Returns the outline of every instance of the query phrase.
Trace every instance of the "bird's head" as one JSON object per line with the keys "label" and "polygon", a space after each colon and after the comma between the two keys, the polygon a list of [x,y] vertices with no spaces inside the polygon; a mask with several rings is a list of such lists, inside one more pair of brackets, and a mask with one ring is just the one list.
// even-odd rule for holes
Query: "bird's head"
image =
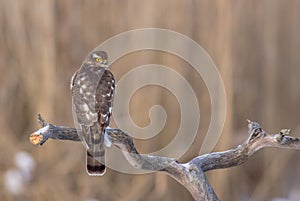
{"label": "bird's head", "polygon": [[95,66],[104,67],[108,67],[108,57],[106,52],[104,51],[92,51],[94,52],[90,53],[87,59],[87,62],[91,64],[94,64]]}

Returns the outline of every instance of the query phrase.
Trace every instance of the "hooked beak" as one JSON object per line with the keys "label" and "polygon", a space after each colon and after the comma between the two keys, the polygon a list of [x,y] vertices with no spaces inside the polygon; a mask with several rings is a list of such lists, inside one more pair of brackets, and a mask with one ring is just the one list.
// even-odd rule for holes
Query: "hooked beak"
{"label": "hooked beak", "polygon": [[108,64],[100,64],[100,67],[107,68],[108,68]]}

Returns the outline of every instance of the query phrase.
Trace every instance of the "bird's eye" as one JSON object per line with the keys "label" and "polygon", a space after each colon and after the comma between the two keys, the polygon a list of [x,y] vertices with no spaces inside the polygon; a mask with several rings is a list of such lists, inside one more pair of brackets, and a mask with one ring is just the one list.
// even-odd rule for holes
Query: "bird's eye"
{"label": "bird's eye", "polygon": [[95,58],[95,60],[96,62],[100,62],[100,58],[96,57],[98,58]]}

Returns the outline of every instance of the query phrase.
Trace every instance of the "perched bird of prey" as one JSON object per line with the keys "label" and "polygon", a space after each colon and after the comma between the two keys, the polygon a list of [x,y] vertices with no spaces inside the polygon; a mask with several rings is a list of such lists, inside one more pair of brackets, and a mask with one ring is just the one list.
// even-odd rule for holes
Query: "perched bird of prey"
{"label": "perched bird of prey", "polygon": [[78,134],[83,143],[86,145],[87,153],[86,163],[87,165],[86,169],[88,174],[94,176],[102,176],[105,172],[105,149],[104,140],[105,128],[109,125],[112,108],[115,86],[115,82],[113,74],[108,69],[108,57],[106,52],[102,51],[92,51],[87,57],[80,68],[76,71],[71,80],[71,86],[73,106],[73,110],[75,114],[75,121],[78,123],[80,130]]}

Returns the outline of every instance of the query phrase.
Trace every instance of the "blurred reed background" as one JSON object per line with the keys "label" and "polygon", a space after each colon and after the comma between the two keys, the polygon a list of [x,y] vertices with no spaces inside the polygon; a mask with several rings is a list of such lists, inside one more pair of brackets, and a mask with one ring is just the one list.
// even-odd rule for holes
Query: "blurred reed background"
{"label": "blurred reed background", "polygon": [[[60,125],[73,126],[69,80],[87,54],[99,44],[112,36],[132,29],[154,27],[174,30],[193,39],[208,52],[216,64],[224,81],[227,95],[227,115],[224,131],[215,151],[225,150],[234,147],[247,138],[246,119],[259,121],[267,131],[276,132],[282,128],[287,127],[293,129],[293,135],[300,137],[300,128],[298,124],[300,113],[299,107],[300,45],[300,1],[294,0],[285,1],[279,0],[246,1],[230,0],[187,0],[144,1],[90,0],[85,1],[75,0],[0,0],[0,87],[0,126],[1,130],[0,147],[0,200],[6,201],[19,200],[85,200],[112,201],[193,200],[186,189],[165,174],[130,175],[108,170],[104,177],[88,177],[85,171],[85,151],[80,143],[53,141],[49,141],[42,147],[35,147],[28,142],[29,133],[39,128],[35,114],[40,113],[50,122]],[[245,164],[234,168],[209,172],[208,177],[221,200],[250,200],[261,201],[278,199],[297,200],[300,196],[300,153],[296,151],[272,149],[266,149],[258,153]],[[204,83],[189,66],[179,58],[171,54],[153,51],[142,51],[130,54],[114,63],[111,68],[117,79],[136,66],[152,63],[159,63],[173,68],[187,79],[195,90],[201,111],[201,123],[197,139],[190,149],[180,160],[184,162],[197,155],[210,119],[210,104],[209,95]],[[180,118],[179,104],[171,93],[159,87],[151,86],[140,89],[132,98],[130,109],[133,120],[140,126],[145,126],[149,123],[148,110],[154,104],[161,104],[169,115],[165,129],[156,138],[146,141],[137,140],[137,147],[143,152],[154,151],[168,143],[177,131]],[[30,159],[31,169],[26,172],[15,162],[24,151],[30,154],[35,163],[35,170]],[[23,185],[16,186],[19,180]]]}

